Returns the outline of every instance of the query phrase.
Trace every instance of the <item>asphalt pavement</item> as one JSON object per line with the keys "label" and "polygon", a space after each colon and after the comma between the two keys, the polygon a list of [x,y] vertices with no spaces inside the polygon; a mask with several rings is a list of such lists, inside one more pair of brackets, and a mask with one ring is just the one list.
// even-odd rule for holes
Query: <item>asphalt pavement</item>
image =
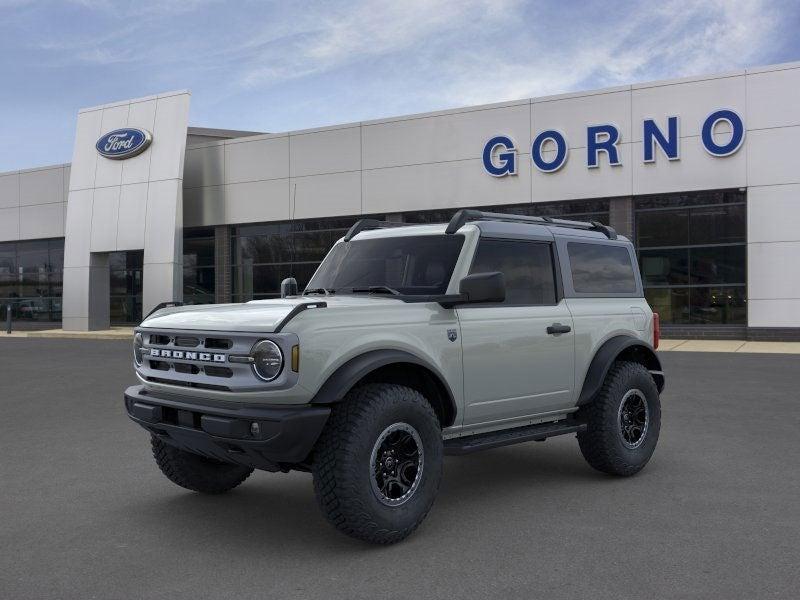
{"label": "asphalt pavement", "polygon": [[623,480],[596,473],[584,463],[573,435],[470,455],[447,458],[441,492],[426,522],[405,543],[378,548],[342,536],[327,524],[316,507],[310,475],[257,473],[228,495],[209,497],[179,489],[161,475],[151,457],[147,434],[127,419],[122,404],[122,390],[133,382],[129,342],[37,339],[0,339],[0,599],[274,598],[519,599],[545,598],[640,599],[726,599],[798,598],[800,586],[800,389],[797,384],[800,356],[671,352],[662,356],[667,376],[661,438],[652,462],[637,476]]}

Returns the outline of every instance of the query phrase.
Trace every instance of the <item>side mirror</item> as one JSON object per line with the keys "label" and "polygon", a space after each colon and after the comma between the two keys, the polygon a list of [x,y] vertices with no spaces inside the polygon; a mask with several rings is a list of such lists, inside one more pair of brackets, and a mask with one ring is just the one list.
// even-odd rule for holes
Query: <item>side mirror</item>
{"label": "side mirror", "polygon": [[487,273],[476,273],[468,275],[461,279],[459,286],[459,293],[463,298],[462,303],[504,302],[506,295],[504,275],[500,272],[489,272]]}
{"label": "side mirror", "polygon": [[296,279],[290,277],[282,280],[280,289],[281,291],[281,298],[284,298],[288,296],[298,296],[298,285]]}

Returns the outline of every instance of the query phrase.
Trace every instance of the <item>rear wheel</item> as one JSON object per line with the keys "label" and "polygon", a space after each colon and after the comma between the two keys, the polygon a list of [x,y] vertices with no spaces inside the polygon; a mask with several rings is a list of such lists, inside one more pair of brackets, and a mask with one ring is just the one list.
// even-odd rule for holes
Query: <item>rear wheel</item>
{"label": "rear wheel", "polygon": [[661,410],[658,390],[648,370],[642,364],[630,362],[617,362],[612,366],[600,391],[592,403],[581,409],[581,414],[587,421],[587,430],[578,434],[580,449],[587,462],[594,468],[605,473],[626,476],[635,474],[645,466],[654,452],[659,435]]}
{"label": "rear wheel", "polygon": [[404,386],[387,384],[369,384],[351,391],[342,403],[336,405],[314,451],[313,471],[315,493],[324,515],[338,529],[347,535],[374,543],[389,544],[405,539],[423,521],[432,506],[441,480],[443,448],[439,422],[430,405],[420,393]]}
{"label": "rear wheel", "polygon": [[207,458],[177,448],[164,442],[155,436],[151,436],[152,451],[155,459],[162,473],[174,483],[189,490],[210,494],[217,494],[226,492],[238,486],[253,472],[252,468],[234,464],[222,462]]}

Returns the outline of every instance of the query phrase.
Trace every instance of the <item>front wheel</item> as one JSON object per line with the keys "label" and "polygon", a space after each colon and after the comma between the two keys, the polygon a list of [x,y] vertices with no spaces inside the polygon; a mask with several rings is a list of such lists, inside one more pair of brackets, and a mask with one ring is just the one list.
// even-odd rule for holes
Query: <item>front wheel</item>
{"label": "front wheel", "polygon": [[624,476],[633,475],[642,469],[650,459],[655,449],[659,434],[661,414],[659,393],[651,375],[642,364],[630,362],[618,362],[612,366],[600,391],[592,403],[582,408],[580,413],[587,421],[588,429],[578,434],[580,449],[586,461],[594,468],[602,472]]}
{"label": "front wheel", "polygon": [[315,493],[324,515],[337,529],[350,536],[374,543],[387,544],[397,542],[410,535],[425,518],[434,501],[442,476],[443,446],[439,422],[430,405],[420,393],[405,386],[388,384],[369,384],[351,391],[341,403],[334,406],[329,420],[314,450],[313,471]]}
{"label": "front wheel", "polygon": [[221,462],[179,449],[166,443],[155,436],[151,436],[152,451],[157,464],[164,475],[171,481],[177,485],[190,490],[208,494],[218,494],[226,492],[238,486],[253,472],[252,468],[235,464]]}

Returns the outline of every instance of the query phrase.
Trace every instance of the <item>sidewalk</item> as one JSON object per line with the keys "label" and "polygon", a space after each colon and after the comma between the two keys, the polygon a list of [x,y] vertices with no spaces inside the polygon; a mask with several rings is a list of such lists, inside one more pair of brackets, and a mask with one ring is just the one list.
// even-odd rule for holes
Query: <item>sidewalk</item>
{"label": "sidewalk", "polygon": [[800,342],[776,342],[729,340],[685,340],[661,339],[659,345],[658,352],[669,351],[739,353],[765,353],[800,354]]}
{"label": "sidewalk", "polygon": [[111,329],[94,331],[66,331],[62,329],[37,330],[27,331],[13,331],[10,335],[0,330],[0,339],[11,338],[36,338],[87,339],[110,340],[131,340],[133,336],[133,327],[112,327]]}

